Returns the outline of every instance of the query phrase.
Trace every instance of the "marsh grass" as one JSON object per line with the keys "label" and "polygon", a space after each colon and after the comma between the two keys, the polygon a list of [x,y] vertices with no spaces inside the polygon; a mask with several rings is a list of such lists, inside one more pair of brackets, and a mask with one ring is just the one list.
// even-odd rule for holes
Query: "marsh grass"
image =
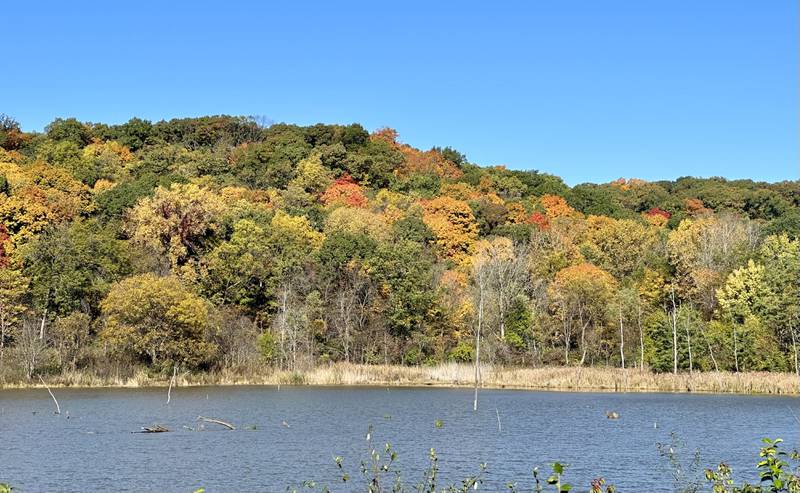
{"label": "marsh grass", "polygon": [[[800,380],[794,373],[754,372],[741,373],[723,372],[702,372],[673,374],[659,374],[646,371],[591,367],[563,367],[519,368],[484,365],[482,369],[482,387],[497,388],[569,391],[648,392],[689,392],[800,395]],[[431,366],[369,365],[336,363],[303,371],[285,371],[265,368],[239,372],[229,370],[217,372],[178,375],[176,381],[177,386],[216,385],[230,385],[411,386],[467,387],[473,386],[474,368],[466,364],[449,363]],[[102,375],[80,371],[44,376],[50,387],[124,387],[128,388],[168,386],[171,375],[152,374],[142,369],[132,371],[124,375]],[[39,381],[0,379],[0,388],[25,388],[42,386]]]}

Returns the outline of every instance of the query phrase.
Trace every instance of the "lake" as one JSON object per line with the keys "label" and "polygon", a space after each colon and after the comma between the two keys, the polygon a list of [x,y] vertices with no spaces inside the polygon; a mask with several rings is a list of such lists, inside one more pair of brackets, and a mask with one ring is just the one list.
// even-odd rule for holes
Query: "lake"
{"label": "lake", "polygon": [[[468,389],[345,387],[241,387],[173,388],[171,403],[166,405],[166,389],[53,389],[64,413],[53,415],[53,403],[46,390],[0,390],[0,482],[9,482],[20,492],[76,492],[115,491],[190,492],[203,485],[207,492],[281,492],[305,479],[314,479],[339,491],[349,491],[336,481],[335,455],[342,456],[352,476],[359,475],[359,461],[367,456],[365,433],[372,424],[375,443],[391,442],[399,455],[398,463],[406,478],[418,480],[427,462],[429,448],[435,448],[440,458],[441,476],[454,480],[477,472],[481,461],[488,465],[483,491],[505,491],[508,480],[530,489],[533,465],[548,473],[548,464],[556,460],[569,464],[566,480],[585,492],[592,477],[603,476],[622,491],[673,491],[669,462],[658,454],[656,443],[670,443],[670,432],[676,432],[684,445],[677,449],[688,465],[698,447],[702,455],[701,469],[724,460],[737,471],[755,479],[753,470],[761,437],[783,437],[788,448],[800,447],[800,429],[792,411],[800,417],[800,400],[788,397],[670,394],[570,393],[494,390],[481,391],[479,412],[472,412],[472,393]],[[223,419],[237,425],[235,432],[207,422],[203,431],[192,431],[199,415]],[[150,424],[164,425],[175,432],[155,434],[130,433]],[[618,411],[620,420],[608,420],[606,411]]]}

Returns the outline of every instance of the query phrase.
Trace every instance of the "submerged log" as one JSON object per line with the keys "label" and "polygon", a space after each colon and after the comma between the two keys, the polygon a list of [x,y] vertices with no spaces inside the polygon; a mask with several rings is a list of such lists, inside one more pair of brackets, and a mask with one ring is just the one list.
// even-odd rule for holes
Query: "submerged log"
{"label": "submerged log", "polygon": [[218,424],[230,430],[234,430],[237,428],[231,424],[227,422],[218,419],[205,417],[203,416],[198,416],[197,420],[200,421],[211,423]]}

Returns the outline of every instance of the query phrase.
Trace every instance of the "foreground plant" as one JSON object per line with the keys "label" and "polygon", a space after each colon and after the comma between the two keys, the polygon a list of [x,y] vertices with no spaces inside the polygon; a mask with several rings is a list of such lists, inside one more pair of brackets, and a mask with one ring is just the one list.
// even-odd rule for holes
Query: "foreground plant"
{"label": "foreground plant", "polygon": [[[373,443],[373,427],[370,426],[365,437],[368,453],[366,458],[360,462],[360,476],[355,480],[344,465],[344,459],[339,456],[334,457],[341,482],[349,484],[348,491],[363,491],[367,493],[400,493],[407,492],[430,493],[465,493],[472,490],[477,490],[479,485],[483,483],[483,475],[486,468],[485,464],[480,464],[479,473],[453,484],[441,485],[438,476],[439,470],[438,457],[434,449],[429,450],[429,466],[423,471],[422,479],[414,483],[406,483],[402,477],[400,470],[395,468],[394,464],[398,456],[390,443],[385,443],[383,447],[377,448]],[[304,481],[301,488],[313,490],[319,485],[314,481]],[[326,486],[321,486],[322,493],[330,493],[330,488]],[[299,492],[296,488],[288,488],[293,493]]]}
{"label": "foreground plant", "polygon": [[[533,493],[541,493],[545,491],[552,491],[556,493],[567,493],[572,491],[572,485],[568,483],[563,482],[563,478],[567,465],[559,462],[556,462],[551,465],[551,474],[545,481],[546,484],[552,487],[545,490],[540,477],[539,468],[535,467],[532,471],[534,482]],[[616,493],[616,488],[612,485],[606,485],[605,479],[601,477],[591,481],[589,493]],[[518,488],[517,483],[508,483],[507,487],[511,493],[523,493],[524,490]]]}
{"label": "foreground plant", "polygon": [[737,487],[732,478],[732,470],[726,463],[720,463],[715,470],[709,469],[705,471],[706,478],[712,485],[712,493],[776,493],[781,492],[800,493],[800,463],[795,464],[794,469],[786,459],[790,459],[796,462],[800,460],[800,456],[796,450],[790,454],[780,449],[780,444],[784,441],[780,438],[773,440],[765,438],[761,441],[765,444],[760,450],[760,460],[757,465],[761,485],[752,485],[746,482]]}

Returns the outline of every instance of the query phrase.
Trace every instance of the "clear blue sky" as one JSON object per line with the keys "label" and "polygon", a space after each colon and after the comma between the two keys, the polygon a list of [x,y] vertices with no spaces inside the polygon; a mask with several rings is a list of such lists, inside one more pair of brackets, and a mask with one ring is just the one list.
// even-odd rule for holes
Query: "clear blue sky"
{"label": "clear blue sky", "polygon": [[451,145],[479,164],[503,164],[516,169],[536,169],[562,176],[568,183],[605,182],[619,177],[674,178],[682,175],[744,177],[770,181],[798,178],[798,16],[796,0],[584,0],[365,2],[259,2],[139,1],[131,2],[7,2],[0,11],[5,50],[0,87],[0,111],[14,116],[26,130],[40,130],[55,117],[73,116],[85,121],[124,122],[134,115],[153,120],[221,113],[265,116],[272,120],[302,124],[359,122],[371,130],[385,125],[398,129],[402,140],[420,148]]}

